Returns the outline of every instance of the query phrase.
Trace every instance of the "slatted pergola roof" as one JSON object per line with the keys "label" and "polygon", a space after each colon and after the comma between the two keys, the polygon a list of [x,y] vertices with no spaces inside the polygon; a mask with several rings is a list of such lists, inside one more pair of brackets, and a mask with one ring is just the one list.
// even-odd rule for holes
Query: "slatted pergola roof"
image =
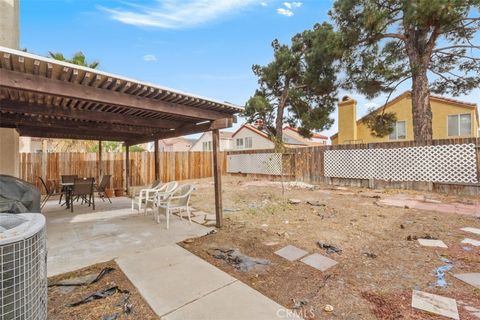
{"label": "slatted pergola roof", "polygon": [[243,109],[232,104],[213,100],[91,69],[0,46],[0,126],[14,128],[23,136],[94,140],[122,141],[129,145],[189,134],[230,127],[236,114]]}

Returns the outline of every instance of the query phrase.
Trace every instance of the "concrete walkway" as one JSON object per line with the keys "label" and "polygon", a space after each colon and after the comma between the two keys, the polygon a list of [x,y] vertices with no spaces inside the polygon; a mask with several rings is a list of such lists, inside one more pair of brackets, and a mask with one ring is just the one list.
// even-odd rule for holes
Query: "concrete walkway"
{"label": "concrete walkway", "polygon": [[175,244],[185,239],[207,234],[211,229],[194,223],[190,224],[173,216],[170,223],[170,229],[166,230],[164,220],[159,224],[155,223],[151,215],[145,216],[131,210],[130,198],[114,198],[112,203],[97,201],[96,211],[86,206],[75,206],[74,214],[58,204],[58,200],[50,200],[42,211],[47,220],[48,276],[71,271],[97,263],[115,259],[123,271],[158,315],[165,319],[187,319],[191,320],[218,319],[258,320],[269,319],[299,319],[290,311],[212,265]]}
{"label": "concrete walkway", "polygon": [[118,258],[117,263],[157,314],[163,319],[173,320],[234,319],[242,320],[285,319],[301,319],[290,311],[243,283],[179,246],[173,244],[139,253]]}

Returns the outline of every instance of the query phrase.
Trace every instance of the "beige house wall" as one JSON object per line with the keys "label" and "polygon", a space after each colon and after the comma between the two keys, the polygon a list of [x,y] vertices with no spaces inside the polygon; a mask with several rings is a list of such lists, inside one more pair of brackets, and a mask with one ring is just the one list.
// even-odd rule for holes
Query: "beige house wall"
{"label": "beige house wall", "polygon": [[[240,150],[271,149],[275,148],[273,142],[269,139],[251,130],[246,127],[242,127],[233,137],[232,142],[232,150]],[[236,141],[238,139],[243,139],[247,137],[252,137],[252,147],[247,149],[244,141],[243,148],[238,149]]]}
{"label": "beige house wall", "polygon": [[[19,49],[19,0],[0,0],[0,46],[8,47],[15,49]],[[0,128],[0,174],[12,175],[18,177],[19,175],[19,136],[15,129],[5,128]]]}
{"label": "beige house wall", "polygon": [[[203,150],[203,142],[208,142],[212,143],[212,135],[211,131],[209,131],[202,134],[202,135],[192,146],[190,150],[190,151],[195,152],[201,152],[206,150]],[[220,140],[220,150],[221,152],[232,149],[232,140],[230,139],[226,139],[221,137]]]}

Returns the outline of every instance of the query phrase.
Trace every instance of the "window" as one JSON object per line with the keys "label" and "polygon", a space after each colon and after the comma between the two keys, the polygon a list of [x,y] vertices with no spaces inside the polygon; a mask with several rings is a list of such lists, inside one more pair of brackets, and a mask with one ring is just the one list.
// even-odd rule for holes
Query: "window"
{"label": "window", "polygon": [[206,141],[208,142],[204,142],[203,141],[202,146],[203,151],[212,151],[212,142],[210,141]]}
{"label": "window", "polygon": [[243,138],[237,138],[236,141],[236,148],[239,149],[243,149],[244,144],[243,143]]}
{"label": "window", "polygon": [[397,121],[394,125],[394,127],[392,133],[390,133],[389,138],[391,140],[395,140],[406,139],[406,121]]}
{"label": "window", "polygon": [[251,149],[252,147],[252,137],[245,137],[244,141],[245,145],[245,149]]}
{"label": "window", "polygon": [[448,115],[448,136],[464,136],[471,135],[471,129],[472,125],[471,114],[459,114],[455,115]]}

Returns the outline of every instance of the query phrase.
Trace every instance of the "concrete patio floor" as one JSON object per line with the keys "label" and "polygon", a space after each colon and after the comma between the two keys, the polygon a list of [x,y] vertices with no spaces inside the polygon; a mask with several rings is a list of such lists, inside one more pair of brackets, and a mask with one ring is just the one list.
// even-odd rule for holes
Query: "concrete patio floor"
{"label": "concrete patio floor", "polygon": [[212,229],[181,219],[172,215],[168,231],[163,219],[160,224],[155,223],[151,214],[146,216],[131,210],[130,198],[114,198],[112,204],[98,200],[95,212],[86,206],[75,206],[74,214],[58,204],[58,200],[52,200],[47,203],[42,213],[47,217],[48,274],[51,276],[71,271],[97,263],[115,259],[120,267],[154,311],[163,319],[190,319],[194,320],[211,319],[300,319],[297,315],[243,283],[179,246],[175,243],[191,237],[206,235]]}
{"label": "concrete patio floor", "polygon": [[194,223],[190,224],[185,220],[181,221],[178,217],[172,215],[169,230],[166,229],[164,219],[159,225],[154,221],[151,213],[147,216],[131,210],[131,201],[128,197],[112,198],[112,204],[96,199],[96,210],[94,211],[86,205],[75,205],[73,213],[58,204],[58,200],[51,200],[47,203],[42,211],[46,217],[47,223],[48,269],[48,276],[54,275],[75,270],[87,266],[150,249],[173,244],[187,238],[200,236],[208,233],[211,229]]}

